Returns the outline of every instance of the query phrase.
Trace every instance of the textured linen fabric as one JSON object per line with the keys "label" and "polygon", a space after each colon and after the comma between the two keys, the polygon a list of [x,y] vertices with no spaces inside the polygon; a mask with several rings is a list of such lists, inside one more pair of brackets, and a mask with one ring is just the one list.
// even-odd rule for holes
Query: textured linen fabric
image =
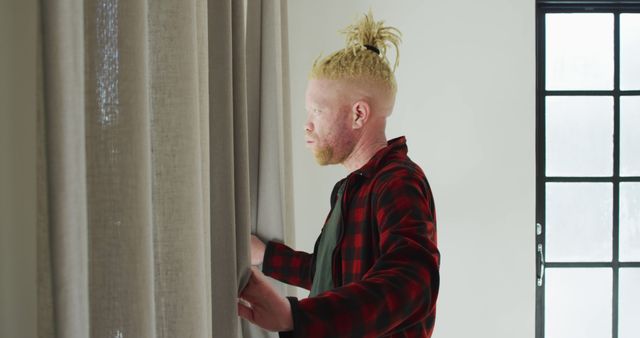
{"label": "textured linen fabric", "polygon": [[[346,184],[343,200],[343,223],[333,263],[333,277],[337,287],[318,296],[299,300],[290,296],[294,326],[294,331],[280,334],[285,337],[430,337],[434,329],[436,303],[439,287],[439,272],[440,256],[437,245],[435,204],[428,182],[422,170],[408,158],[405,137],[390,140],[387,147],[377,152],[368,163],[336,184],[331,195],[332,207],[336,202],[337,190],[342,183]],[[283,244],[272,241],[267,244],[263,268],[265,274],[281,281],[309,289],[313,279],[315,255],[296,251]]]}
{"label": "textured linen fabric", "polygon": [[[288,113],[285,94],[284,69],[274,81],[272,71],[282,70],[282,36],[267,59],[247,61],[246,2],[229,0],[168,0],[154,1],[92,0],[44,0],[40,2],[41,38],[40,83],[38,121],[38,336],[43,338],[130,337],[259,337],[243,331],[236,309],[237,296],[250,273],[249,241],[253,223],[252,216],[262,217],[257,205],[262,200],[262,209],[285,210],[283,203],[289,200],[288,164],[282,162],[289,158],[282,136]],[[272,87],[259,96],[260,119],[283,126],[270,129],[259,122],[253,132],[262,136],[252,144],[249,127],[255,119],[249,116],[247,80],[258,78]],[[270,17],[264,24],[264,30],[280,34],[280,19],[273,18],[285,5],[280,1],[269,3]],[[250,192],[258,182],[251,181],[249,172],[258,172],[261,184],[253,201]],[[262,225],[275,238],[284,238],[284,230]],[[252,149],[258,149],[257,158],[272,158],[272,162],[249,160]],[[278,223],[281,228],[290,218],[283,212],[275,215],[286,221]],[[260,62],[258,77],[250,62]],[[263,140],[277,140],[263,146]],[[276,217],[266,218],[271,225]]]}
{"label": "textured linen fabric", "polygon": [[[293,207],[291,145],[285,136],[290,132],[288,72],[286,54],[287,47],[286,4],[284,0],[259,1],[251,0],[247,2],[247,26],[246,30],[247,44],[247,100],[249,151],[249,186],[251,206],[251,231],[266,240],[276,239],[283,240],[291,240],[293,227]],[[243,319],[242,328],[243,338],[277,337],[277,333],[269,332]],[[283,283],[270,279],[271,284],[282,294],[291,293]]]}

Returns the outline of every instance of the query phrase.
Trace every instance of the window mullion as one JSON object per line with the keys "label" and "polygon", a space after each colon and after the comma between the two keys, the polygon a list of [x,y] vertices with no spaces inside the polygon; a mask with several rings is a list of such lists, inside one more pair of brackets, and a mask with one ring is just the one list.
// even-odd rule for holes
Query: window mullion
{"label": "window mullion", "polygon": [[613,183],[613,202],[612,237],[613,241],[612,250],[613,248],[612,257],[613,266],[612,277],[612,338],[618,338],[618,334],[619,272],[619,196],[620,158],[620,11],[614,12],[614,132],[613,139],[614,143],[613,156],[613,175],[615,179]]}

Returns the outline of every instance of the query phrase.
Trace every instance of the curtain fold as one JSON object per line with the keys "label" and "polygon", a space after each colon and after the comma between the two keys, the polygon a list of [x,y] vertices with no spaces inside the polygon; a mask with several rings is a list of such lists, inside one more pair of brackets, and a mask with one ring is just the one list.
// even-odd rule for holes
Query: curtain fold
{"label": "curtain fold", "polygon": [[42,103],[46,116],[46,132],[40,137],[46,145],[46,181],[41,191],[47,192],[46,205],[47,217],[42,217],[47,223],[47,242],[46,263],[50,268],[51,274],[44,277],[53,291],[50,295],[50,318],[53,322],[46,328],[59,337],[85,337],[89,335],[88,317],[89,313],[87,255],[87,209],[84,128],[84,41],[83,16],[79,15],[69,18],[65,17],[65,13],[83,13],[82,1],[59,1],[42,3],[42,11],[50,14],[42,18],[43,65],[42,87],[48,98]]}
{"label": "curtain fold", "polygon": [[289,78],[287,52],[286,0],[261,1],[261,34],[259,39],[261,46],[261,70],[259,78],[260,92],[260,101],[259,136],[258,145],[260,150],[258,166],[259,170],[257,212],[255,231],[267,239],[275,239],[282,240],[292,243],[293,237],[293,212],[294,202],[292,198],[292,167],[289,134],[290,128],[289,89],[288,84]]}
{"label": "curtain fold", "polygon": [[151,121],[152,185],[153,248],[155,285],[156,333],[158,337],[204,337],[210,334],[208,309],[211,303],[208,293],[209,285],[206,279],[208,255],[203,237],[210,232],[208,217],[210,210],[208,203],[209,186],[202,183],[208,175],[209,163],[203,160],[203,149],[208,149],[208,126],[207,83],[201,83],[201,73],[207,74],[207,54],[201,55],[204,48],[197,43],[207,41],[198,39],[198,33],[206,29],[206,22],[198,12],[207,6],[203,0],[191,1],[170,1],[158,2],[148,8],[148,26]]}
{"label": "curtain fold", "polygon": [[[285,138],[287,111],[283,89],[282,42],[263,44],[256,60],[247,39],[255,43],[274,35],[283,36],[279,22],[282,3],[223,0],[188,0],[136,1],[106,0],[41,0],[41,89],[39,93],[38,138],[38,337],[264,337],[267,333],[241,324],[236,313],[237,295],[247,281],[250,261],[249,240],[252,229],[272,238],[284,238],[284,227],[291,222],[285,202],[290,199]],[[257,2],[259,18],[265,16],[258,35],[248,32],[246,15]],[[265,30],[265,21],[275,26]],[[252,80],[260,86],[248,88]]]}
{"label": "curtain fold", "polygon": [[[286,2],[278,0],[260,1],[247,0],[247,23],[247,90],[249,125],[249,144],[251,219],[252,231],[264,240],[273,239],[291,241],[293,202],[291,198],[292,192],[290,152],[288,138],[289,124],[288,69],[286,56]],[[270,333],[245,321],[243,321],[243,333],[245,337],[277,337],[276,333]],[[286,285],[270,278],[273,286],[283,294],[288,294]]]}
{"label": "curtain fold", "polygon": [[[209,78],[210,91],[209,103],[212,114],[210,120],[211,221],[211,251],[212,297],[213,301],[212,320],[214,332],[228,332],[228,337],[240,337],[239,324],[235,306],[231,310],[229,306],[236,303],[238,291],[246,284],[249,264],[249,208],[247,122],[244,57],[244,9],[241,1],[223,0],[211,0],[208,4],[209,21],[208,32],[210,73]],[[235,251],[233,257],[227,254]]]}
{"label": "curtain fold", "polygon": [[149,65],[150,45],[146,3],[141,1],[98,0],[85,2],[85,73],[86,85],[84,95],[86,99],[85,114],[87,167],[89,230],[89,262],[90,324],[92,337],[111,336],[155,337],[155,326],[154,239],[153,188],[152,184],[154,163],[152,155],[152,122],[151,90],[153,86]]}

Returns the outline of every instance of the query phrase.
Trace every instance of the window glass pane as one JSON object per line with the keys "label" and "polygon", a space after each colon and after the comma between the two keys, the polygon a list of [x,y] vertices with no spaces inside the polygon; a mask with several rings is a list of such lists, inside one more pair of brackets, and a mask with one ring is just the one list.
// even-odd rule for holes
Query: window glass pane
{"label": "window glass pane", "polygon": [[620,106],[621,112],[620,120],[621,124],[620,147],[620,174],[623,176],[640,176],[640,96],[634,96],[630,97],[624,96],[620,98]]}
{"label": "window glass pane", "polygon": [[619,326],[619,338],[636,338],[640,337],[640,269],[636,268],[621,268],[619,272],[619,316],[618,320]]}
{"label": "window glass pane", "polygon": [[551,96],[546,98],[546,113],[545,117],[546,139],[546,176],[612,176],[613,170],[613,99],[609,97],[595,97],[579,96],[575,97],[559,96]]}
{"label": "window glass pane", "polygon": [[613,89],[613,15],[609,13],[563,13],[559,14],[546,14],[546,89],[551,90],[570,90],[591,89],[608,90]]}
{"label": "window glass pane", "polygon": [[612,183],[546,183],[546,260],[552,262],[593,261],[610,261],[612,249]]}
{"label": "window glass pane", "polygon": [[640,13],[620,14],[620,85],[622,90],[636,90],[640,89]]}
{"label": "window glass pane", "polygon": [[620,227],[619,236],[620,248],[620,261],[640,261],[640,183],[634,182],[620,182],[620,189],[619,221]]}
{"label": "window glass pane", "polygon": [[545,338],[604,338],[611,337],[612,331],[612,273],[610,268],[551,268],[546,270],[545,291]]}

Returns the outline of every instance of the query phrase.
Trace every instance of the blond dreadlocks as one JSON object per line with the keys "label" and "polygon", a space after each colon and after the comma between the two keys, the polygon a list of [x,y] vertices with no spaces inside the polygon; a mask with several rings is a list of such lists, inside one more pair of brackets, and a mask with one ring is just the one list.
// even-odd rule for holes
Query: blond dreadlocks
{"label": "blond dreadlocks", "polygon": [[[401,41],[401,34],[399,30],[393,27],[385,26],[383,21],[374,21],[371,10],[358,21],[341,32],[346,35],[346,47],[322,59],[318,59],[313,63],[310,78],[343,79],[362,79],[378,81],[384,84],[395,94],[397,87],[394,74],[399,62],[399,51],[398,46]],[[388,47],[395,47],[396,55],[393,70],[390,66],[390,62],[387,56]]]}

